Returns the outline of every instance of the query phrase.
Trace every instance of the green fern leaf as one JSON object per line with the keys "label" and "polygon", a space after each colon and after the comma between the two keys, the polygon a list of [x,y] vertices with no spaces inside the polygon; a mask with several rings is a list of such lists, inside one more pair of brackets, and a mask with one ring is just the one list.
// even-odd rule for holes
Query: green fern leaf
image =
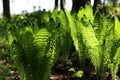
{"label": "green fern leaf", "polygon": [[115,36],[118,40],[120,37],[120,30],[119,32],[120,26],[119,27],[120,23],[120,22],[116,16],[115,18],[115,29],[114,27],[115,32]]}

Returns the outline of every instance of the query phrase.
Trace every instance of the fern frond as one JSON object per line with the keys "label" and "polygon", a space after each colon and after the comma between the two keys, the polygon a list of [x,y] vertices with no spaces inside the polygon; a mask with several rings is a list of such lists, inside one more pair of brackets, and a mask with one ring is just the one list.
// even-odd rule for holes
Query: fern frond
{"label": "fern frond", "polygon": [[[82,58],[82,60],[85,60],[83,58],[85,58],[85,57],[82,57],[85,56],[85,50],[84,49],[85,49],[85,46],[89,48],[89,51],[91,53],[91,57],[93,57],[92,60],[94,62],[95,65],[99,66],[99,64],[98,61],[96,61],[96,59],[98,60],[99,59],[99,55],[98,52],[100,51],[98,50],[99,43],[96,37],[95,37],[95,34],[93,29],[90,23],[89,23],[89,20],[86,20],[85,22],[83,21],[83,24],[82,24],[82,21],[77,21],[77,20],[76,21],[73,18],[70,14],[69,12],[67,12],[67,10],[65,10],[66,16],[67,16],[69,23],[69,25],[71,30],[71,35],[74,42],[74,45],[75,45],[76,51],[78,51],[79,54],[79,56],[82,56],[80,58]],[[79,16],[79,14],[81,14],[82,15],[82,13],[79,12],[79,14],[78,15],[79,17],[78,18],[82,18]],[[87,22],[87,26],[85,26]],[[79,22],[81,22],[80,24]],[[83,24],[85,24],[84,26]],[[81,19],[78,19],[81,20]],[[86,22],[86,21],[88,21]],[[97,57],[96,57],[97,56]],[[84,62],[84,61],[83,61]]]}
{"label": "fern frond", "polygon": [[65,13],[67,17],[69,24],[69,25],[71,32],[71,36],[74,42],[74,45],[77,51],[79,52],[79,40],[77,38],[77,31],[74,19],[73,18],[69,12],[65,9]]}
{"label": "fern frond", "polygon": [[39,52],[38,57],[39,57],[38,61],[39,59],[39,78],[43,80],[48,80],[49,79],[50,71],[51,73],[51,68],[55,59],[56,53],[56,38],[57,40],[56,35],[56,30],[53,30],[52,33],[49,33],[47,29],[45,28],[41,28],[43,29],[39,29],[41,30],[36,34],[34,42],[34,45],[38,48]]}
{"label": "fern frond", "polygon": [[[77,30],[80,30],[82,35],[83,41],[85,45],[88,49],[88,50],[90,53],[91,59],[94,65],[97,67],[99,66],[100,59],[99,58],[100,54],[99,53],[99,42],[97,38],[96,37],[94,30],[92,26],[94,18],[92,8],[91,9],[90,5],[86,5],[86,7],[79,11],[78,15],[77,13],[78,19],[77,25],[78,24]],[[84,12],[89,11],[90,9],[89,15],[88,13],[84,13]],[[97,62],[96,60],[97,58]]]}
{"label": "fern frond", "polygon": [[111,71],[112,76],[112,80],[115,80],[116,78],[116,74],[118,71],[119,66],[120,62],[120,38],[119,40],[115,40],[112,46],[110,54],[110,60],[109,67]]}
{"label": "fern frond", "polygon": [[[34,39],[35,45],[36,45],[41,48],[44,48],[45,49],[46,44],[47,46],[47,40],[49,36],[50,33],[45,29],[47,28],[42,28],[37,32],[39,33],[35,34],[35,41]],[[44,51],[44,50],[43,49],[43,51]]]}
{"label": "fern frond", "polygon": [[[33,34],[32,33],[28,31],[29,32],[26,32],[22,34],[21,33],[21,37],[19,34],[19,39],[18,37],[15,41],[14,39],[11,50],[11,56],[14,61],[16,65],[15,65],[18,69],[18,71],[22,70],[24,70],[20,72],[21,74],[20,75],[28,73],[26,72],[30,70],[26,70],[30,68],[29,67],[28,64],[29,66],[31,56],[33,56],[32,52],[34,51],[34,48],[32,48],[32,42],[34,38],[33,39]],[[25,76],[20,76],[23,77]],[[24,73],[21,73],[22,72]]]}
{"label": "fern frond", "polygon": [[85,6],[85,8],[81,8],[78,13],[77,15],[79,19],[79,20],[85,16],[86,16],[87,19],[90,20],[91,23],[93,23],[94,19],[92,5],[91,7],[90,3],[87,3]]}
{"label": "fern frond", "polygon": [[115,29],[114,27],[115,33],[115,38],[118,39],[120,38],[120,30],[119,32],[120,26],[120,22],[118,18],[116,16],[115,19]]}
{"label": "fern frond", "polygon": [[101,75],[102,78],[102,74],[105,73],[106,70],[109,62],[110,61],[109,58],[110,53],[111,49],[111,45],[113,44],[114,40],[114,25],[115,27],[114,21],[114,17],[113,17],[110,15],[106,16],[98,14],[96,14],[94,22],[94,27],[93,25],[96,35],[96,36],[99,41],[100,51],[99,55],[100,53],[100,64],[99,62],[100,66],[98,70],[100,76]]}
{"label": "fern frond", "polygon": [[114,17],[111,17],[111,15],[108,15],[107,17],[103,15],[97,14],[95,17],[94,24],[94,28],[96,33],[96,37],[97,37],[100,43],[101,46],[103,44],[103,40],[108,36],[110,35],[111,30],[115,29],[114,28],[114,24],[115,26],[114,21]]}
{"label": "fern frond", "polygon": [[70,33],[70,28],[68,26],[68,21],[63,10],[59,10],[61,11],[59,12],[57,18],[57,22],[60,23],[60,27],[59,25],[60,29],[59,27],[59,33],[60,37],[59,44],[60,54],[63,61],[64,59],[65,64],[67,62],[69,55],[72,45],[72,41]]}
{"label": "fern frond", "polygon": [[56,7],[51,14],[51,19],[52,17],[54,21],[57,22],[56,17],[58,14],[58,9]]}

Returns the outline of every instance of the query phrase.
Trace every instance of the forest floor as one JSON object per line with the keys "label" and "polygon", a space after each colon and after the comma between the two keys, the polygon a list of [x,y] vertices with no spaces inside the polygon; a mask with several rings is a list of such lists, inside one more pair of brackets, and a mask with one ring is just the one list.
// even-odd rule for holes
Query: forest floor
{"label": "forest floor", "polygon": [[[58,63],[56,63],[53,67],[52,71],[52,75],[50,76],[51,80],[97,80],[97,76],[93,66],[90,62],[90,60],[88,59],[85,60],[85,64],[83,65],[85,65],[83,69],[80,69],[80,66],[83,66],[78,64],[81,64],[78,62],[80,62],[78,58],[77,54],[73,54],[71,55],[70,56],[67,63],[68,64],[62,63],[62,61],[58,61]],[[83,76],[81,78],[80,76],[72,77],[73,74],[77,71],[79,71],[80,70],[84,70]],[[109,70],[107,71],[106,72],[107,80],[111,80],[111,75]],[[116,80],[120,80],[120,69],[117,74]],[[76,71],[74,72],[72,71],[69,71],[70,68],[73,68],[73,66]]]}
{"label": "forest floor", "polygon": [[[96,77],[96,72],[94,71],[94,67],[90,64],[90,60],[86,60],[85,65],[86,65],[84,69],[84,73],[82,77],[72,77],[72,74],[76,73],[72,71],[69,71],[69,69],[74,67],[76,71],[80,70],[80,68],[78,68],[82,65],[79,65],[78,57],[75,56],[77,55],[72,55],[68,60],[68,62],[67,63],[63,63],[63,61],[61,61],[61,60],[56,63],[53,67],[52,70],[52,74],[50,75],[50,79],[53,80],[94,80],[98,79]],[[10,60],[8,55],[5,54],[1,57],[0,62],[0,80],[20,80],[19,78],[19,74],[16,68],[13,67],[12,64],[11,60]],[[106,72],[107,80],[111,80],[111,76],[109,71]],[[120,80],[120,70],[116,79],[116,80]]]}

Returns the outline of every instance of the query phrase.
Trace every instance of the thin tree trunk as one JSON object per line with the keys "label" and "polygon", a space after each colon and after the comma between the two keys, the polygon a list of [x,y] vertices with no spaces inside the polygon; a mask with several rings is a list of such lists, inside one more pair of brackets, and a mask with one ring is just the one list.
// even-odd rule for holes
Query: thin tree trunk
{"label": "thin tree trunk", "polygon": [[3,0],[3,16],[6,18],[10,19],[10,7],[9,0]]}
{"label": "thin tree trunk", "polygon": [[64,9],[65,1],[66,0],[60,0],[60,8],[63,9]]}
{"label": "thin tree trunk", "polygon": [[72,12],[74,12],[78,13],[78,12],[80,8],[81,7],[85,7],[85,4],[89,1],[90,3],[90,0],[72,0],[73,4],[72,8]]}
{"label": "thin tree trunk", "polygon": [[55,0],[55,8],[58,8],[58,0]]}

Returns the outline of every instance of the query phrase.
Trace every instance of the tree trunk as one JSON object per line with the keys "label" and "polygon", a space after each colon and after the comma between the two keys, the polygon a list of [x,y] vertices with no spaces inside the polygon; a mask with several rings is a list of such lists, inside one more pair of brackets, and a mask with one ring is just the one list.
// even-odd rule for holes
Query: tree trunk
{"label": "tree trunk", "polygon": [[74,12],[78,13],[78,12],[80,8],[81,7],[85,7],[85,4],[89,1],[90,3],[90,0],[72,0],[73,4],[72,8],[72,12]]}
{"label": "tree trunk", "polygon": [[58,0],[55,0],[55,8],[58,8]]}
{"label": "tree trunk", "polygon": [[101,0],[94,0],[93,11],[94,14],[96,10],[98,4],[101,5]]}
{"label": "tree trunk", "polygon": [[3,0],[3,15],[5,18],[10,19],[10,5],[9,0]]}
{"label": "tree trunk", "polygon": [[60,9],[64,9],[65,1],[66,0],[60,0]]}

